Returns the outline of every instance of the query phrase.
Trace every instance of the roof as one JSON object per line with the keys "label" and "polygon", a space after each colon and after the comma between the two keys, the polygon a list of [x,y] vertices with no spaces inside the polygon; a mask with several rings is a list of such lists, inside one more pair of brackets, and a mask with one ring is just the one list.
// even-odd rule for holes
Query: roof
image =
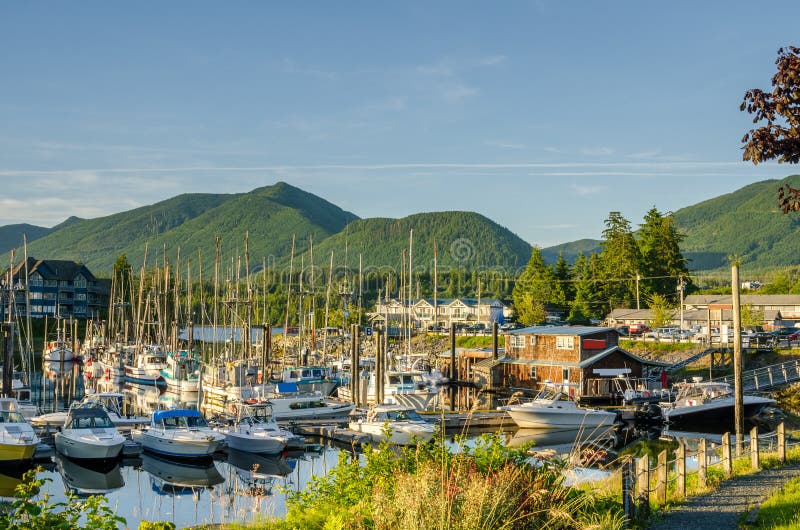
{"label": "roof", "polygon": [[18,278],[24,276],[26,263],[29,276],[36,272],[44,278],[54,280],[63,280],[72,281],[78,274],[82,274],[89,281],[95,280],[94,276],[83,264],[68,260],[44,260],[28,257],[27,259],[15,265],[13,271],[14,278]]}
{"label": "roof", "polygon": [[[762,305],[800,305],[800,295],[788,294],[776,294],[770,295],[764,294],[760,295],[756,294],[741,295],[741,304]],[[684,305],[732,304],[732,295],[690,295],[685,298]]]}
{"label": "roof", "polygon": [[667,366],[666,363],[655,361],[650,361],[637,356],[617,346],[613,346],[578,363],[581,368],[585,368],[592,365],[613,353],[617,351],[637,362],[644,365],[659,366]]}
{"label": "roof", "polygon": [[614,328],[606,327],[580,326],[532,326],[511,331],[510,334],[515,335],[550,335],[554,336],[558,335],[575,336],[579,336],[590,335],[614,330]]}
{"label": "roof", "polygon": [[157,411],[153,413],[153,421],[158,422],[166,418],[181,417],[202,417],[199,411],[191,409],[172,409],[170,410],[163,410]]}

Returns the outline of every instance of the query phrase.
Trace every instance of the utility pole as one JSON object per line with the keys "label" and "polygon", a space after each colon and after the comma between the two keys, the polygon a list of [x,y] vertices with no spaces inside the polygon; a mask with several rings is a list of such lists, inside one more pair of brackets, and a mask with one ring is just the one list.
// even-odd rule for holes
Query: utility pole
{"label": "utility pole", "polygon": [[743,446],[744,422],[743,389],[743,366],[741,344],[741,325],[740,302],[739,265],[739,260],[734,260],[732,264],[732,304],[733,308],[734,346],[734,377],[735,419],[736,445],[737,455],[741,455]]}
{"label": "utility pole", "polygon": [[682,276],[679,276],[678,288],[680,300],[680,309],[679,307],[680,315],[680,330],[684,330],[684,299],[685,283]]}
{"label": "utility pole", "polygon": [[637,270],[636,279],[636,298],[637,310],[640,310],[640,294],[639,283],[641,278],[639,273]]}

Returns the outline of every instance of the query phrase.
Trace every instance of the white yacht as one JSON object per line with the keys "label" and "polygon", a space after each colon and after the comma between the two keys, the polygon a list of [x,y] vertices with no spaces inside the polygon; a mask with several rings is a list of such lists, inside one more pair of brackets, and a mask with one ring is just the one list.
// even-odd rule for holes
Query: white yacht
{"label": "white yacht", "polygon": [[161,410],[154,412],[149,426],[145,429],[132,431],[133,440],[140,442],[145,450],[168,456],[188,458],[195,457],[209,457],[217,450],[225,439],[224,435],[211,429],[205,419],[197,410],[189,409],[176,409],[172,410]]}
{"label": "white yacht", "polygon": [[69,411],[63,428],[55,434],[55,444],[57,452],[74,459],[106,460],[116,458],[120,455],[125,439],[116,429],[105,411],[101,408],[73,406]]}
{"label": "white yacht", "polygon": [[521,428],[530,429],[593,429],[613,425],[618,415],[614,412],[596,409],[578,407],[576,402],[564,393],[560,385],[546,383],[532,401],[499,407],[498,409],[506,411],[517,425]]}
{"label": "white yacht", "polygon": [[[426,383],[425,379],[426,373],[419,370],[409,370],[403,371],[391,370],[385,372],[384,381],[384,402],[397,404],[411,407],[417,410],[428,410],[435,407],[438,390],[432,390]],[[375,372],[370,372],[368,382],[366,386],[367,403],[373,404],[376,400],[376,379]],[[337,388],[337,396],[344,401],[353,401],[349,385]]]}
{"label": "white yacht", "polygon": [[125,381],[135,383],[150,385],[157,385],[160,381],[163,385],[163,379],[161,371],[167,367],[167,355],[157,346],[143,346],[133,357],[132,362],[124,366],[125,376]]}
{"label": "white yacht", "polygon": [[435,434],[436,426],[427,422],[412,408],[394,404],[379,404],[371,407],[368,412],[366,418],[351,421],[348,426],[351,430],[367,434],[377,443],[387,439],[391,444],[400,445],[409,445],[414,443],[429,442]]}
{"label": "white yacht", "polygon": [[233,425],[222,430],[224,434],[229,448],[247,452],[266,454],[277,454],[283,451],[291,439],[295,437],[293,433],[279,428],[272,414],[272,406],[266,403],[252,404],[243,403],[239,406],[237,417]]}
{"label": "white yacht", "polygon": [[37,445],[40,440],[35,434],[33,428],[25,419],[18,409],[16,398],[0,398],[0,462],[6,462],[28,460],[32,459]]}
{"label": "white yacht", "polygon": [[[696,427],[702,432],[707,432],[701,428],[713,428],[730,429],[734,428],[735,398],[731,385],[724,382],[703,381],[697,378],[693,382],[676,383],[677,393],[675,401],[659,403],[664,420],[669,424],[670,428],[679,427],[683,430],[694,430],[689,427]],[[743,401],[745,418],[753,417],[766,407],[776,404],[775,399],[753,395],[744,394]]]}

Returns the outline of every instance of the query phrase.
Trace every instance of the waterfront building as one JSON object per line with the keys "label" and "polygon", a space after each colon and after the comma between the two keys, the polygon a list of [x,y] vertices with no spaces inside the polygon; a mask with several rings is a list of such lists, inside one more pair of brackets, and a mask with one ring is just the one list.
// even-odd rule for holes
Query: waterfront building
{"label": "waterfront building", "polygon": [[424,331],[429,329],[446,330],[453,324],[462,329],[471,327],[475,330],[490,330],[493,322],[504,323],[512,314],[510,307],[500,300],[492,298],[481,299],[473,298],[458,298],[444,299],[422,298],[406,300],[393,298],[386,300],[378,300],[375,311],[369,315],[371,322],[403,327],[409,323],[412,328]]}
{"label": "waterfront building", "polygon": [[[15,313],[19,316],[28,315],[28,300],[31,318],[42,318],[47,315],[68,318],[86,319],[99,317],[101,308],[106,307],[108,302],[109,281],[96,278],[82,263],[66,260],[44,260],[30,257],[25,261],[16,264],[11,272],[14,291],[18,293],[15,297]],[[6,282],[10,272],[6,269],[0,281]],[[5,318],[6,307],[0,307],[0,318]]]}

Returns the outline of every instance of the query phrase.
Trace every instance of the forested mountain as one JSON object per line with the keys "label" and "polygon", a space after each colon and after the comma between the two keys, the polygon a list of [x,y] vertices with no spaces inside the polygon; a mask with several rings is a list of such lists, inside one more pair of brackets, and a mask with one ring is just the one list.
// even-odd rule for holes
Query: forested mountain
{"label": "forested mountain", "polygon": [[509,230],[475,212],[452,211],[414,214],[400,219],[377,218],[361,219],[350,224],[341,232],[314,246],[314,260],[317,265],[325,266],[329,263],[331,250],[334,252],[334,263],[338,266],[344,265],[347,251],[347,265],[357,269],[360,255],[365,266],[400,268],[403,250],[408,251],[411,230],[413,230],[412,265],[415,270],[433,270],[434,242],[436,247],[438,267],[442,270],[449,268],[463,268],[469,270],[500,269],[511,272],[523,267],[530,256],[531,246]]}
{"label": "forested mountain", "polygon": [[8,252],[12,249],[20,246],[25,235],[29,243],[45,236],[50,233],[52,229],[28,224],[15,224],[0,227],[0,254]]}
{"label": "forested mountain", "polygon": [[574,263],[579,254],[583,254],[587,255],[595,252],[599,252],[601,241],[593,239],[582,239],[575,241],[561,244],[541,249],[541,255],[547,263],[554,264],[558,259],[562,253],[564,258],[568,263]]}
{"label": "forested mountain", "polygon": [[37,258],[68,259],[82,262],[98,275],[109,275],[117,256],[124,253],[136,269],[143,263],[145,246],[149,247],[148,264],[161,263],[164,247],[173,263],[180,246],[183,261],[190,259],[197,263],[199,250],[207,272],[213,264],[215,253],[215,237],[219,235],[222,256],[244,256],[245,233],[249,233],[251,268],[262,262],[262,258],[288,255],[292,237],[296,233],[300,246],[311,235],[322,238],[337,232],[357,217],[314,195],[282,182],[241,194],[185,194],[151,205],[97,219],[76,220],[56,227],[47,235],[28,245],[28,254]]}

